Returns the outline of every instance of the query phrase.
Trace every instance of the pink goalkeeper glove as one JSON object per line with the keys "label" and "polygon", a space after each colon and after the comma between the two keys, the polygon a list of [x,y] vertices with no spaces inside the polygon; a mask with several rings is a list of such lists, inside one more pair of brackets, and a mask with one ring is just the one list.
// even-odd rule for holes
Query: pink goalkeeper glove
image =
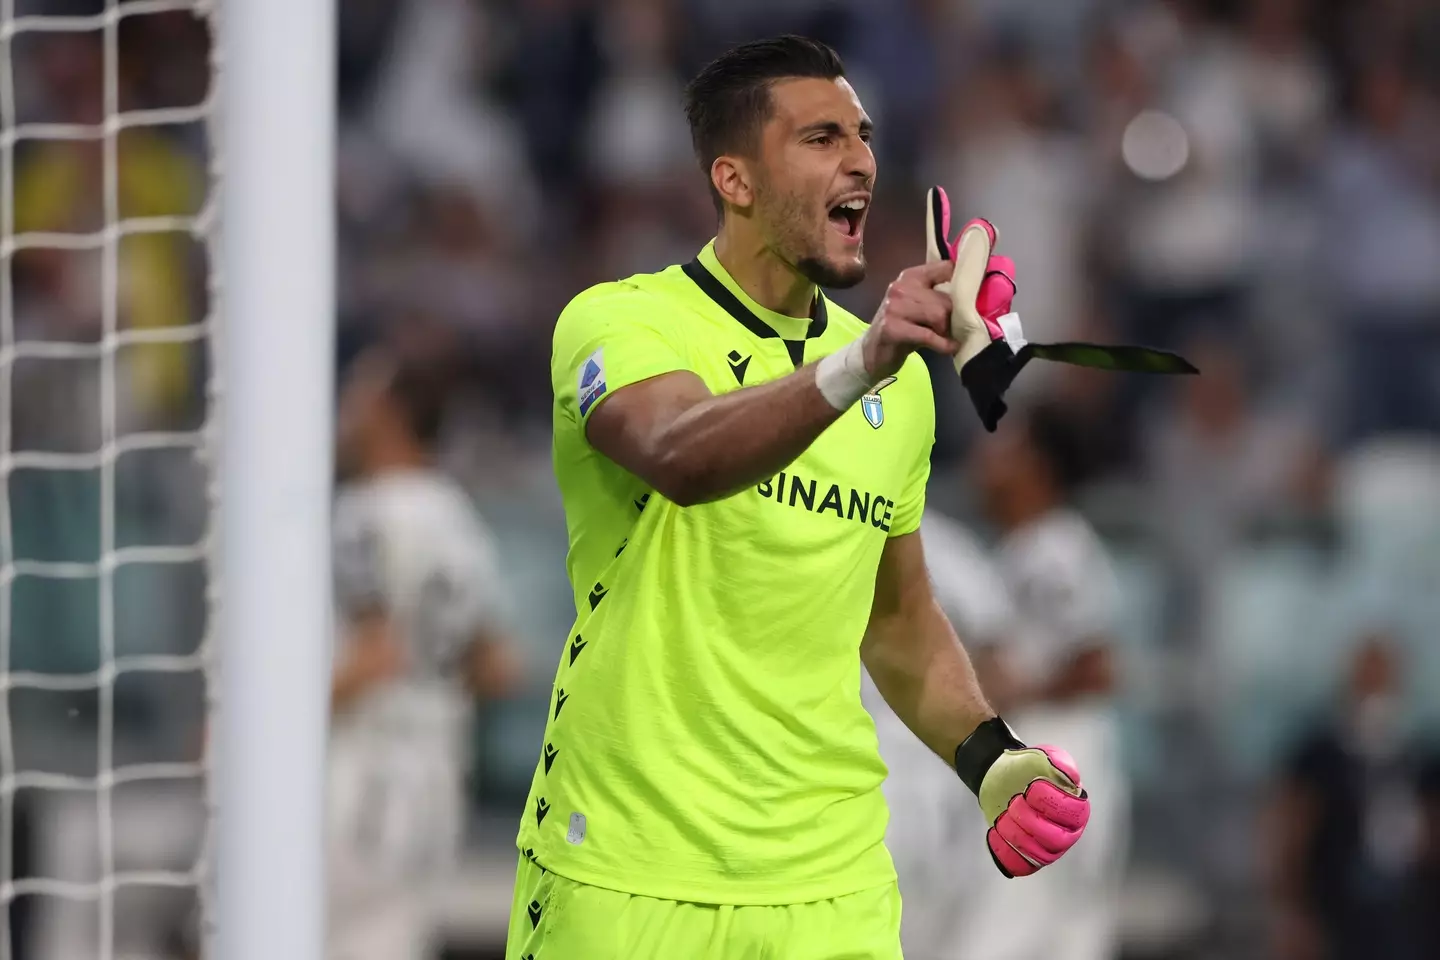
{"label": "pink goalkeeper glove", "polygon": [[955,770],[977,797],[989,827],[986,843],[998,868],[1008,878],[1029,875],[1059,859],[1079,840],[1089,819],[1090,803],[1073,759],[1065,751],[1053,746],[1026,747],[998,716],[982,723],[956,750]]}
{"label": "pink goalkeeper glove", "polygon": [[1110,370],[1170,374],[1193,374],[1199,371],[1177,354],[1135,346],[1112,346],[1078,342],[1045,344],[1028,343],[1012,303],[1016,293],[1015,266],[1010,258],[993,254],[999,233],[991,222],[979,218],[968,221],[954,241],[950,240],[951,207],[944,189],[935,186],[927,194],[926,228],[927,262],[953,261],[952,280],[935,288],[952,298],[951,337],[961,345],[953,361],[985,429],[993,433],[1007,409],[1003,396],[1022,368],[1033,358]]}

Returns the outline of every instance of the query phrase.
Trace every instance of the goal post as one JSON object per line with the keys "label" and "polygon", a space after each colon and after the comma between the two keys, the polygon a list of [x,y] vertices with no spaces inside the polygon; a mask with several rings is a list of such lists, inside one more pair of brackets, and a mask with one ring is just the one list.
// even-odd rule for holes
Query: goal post
{"label": "goal post", "polygon": [[324,943],[324,781],[331,630],[329,524],[333,451],[335,0],[0,0],[0,957],[114,959],[168,954],[168,936],[191,940],[198,901],[204,960],[321,960]]}
{"label": "goal post", "polygon": [[335,0],[228,0],[220,11],[222,204],[220,522],[220,689],[218,767],[217,925],[210,940],[216,960],[318,960],[324,955],[323,807],[331,625],[329,523],[333,467],[335,22]]}

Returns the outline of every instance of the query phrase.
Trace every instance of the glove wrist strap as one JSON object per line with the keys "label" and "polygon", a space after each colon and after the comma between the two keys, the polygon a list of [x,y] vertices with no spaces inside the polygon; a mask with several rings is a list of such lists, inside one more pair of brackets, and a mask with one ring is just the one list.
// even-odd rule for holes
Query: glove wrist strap
{"label": "glove wrist strap", "polygon": [[1024,749],[1026,745],[1015,736],[1003,719],[997,716],[981,723],[956,749],[954,767],[961,780],[978,798],[981,784],[988,770],[1006,750]]}
{"label": "glove wrist strap", "polygon": [[825,400],[835,409],[843,412],[851,407],[870,390],[874,380],[865,369],[862,340],[858,339],[818,361],[816,372],[816,384]]}
{"label": "glove wrist strap", "polygon": [[1003,396],[1028,357],[1028,352],[1017,356],[1007,339],[993,340],[960,370],[961,379],[986,430],[992,432],[1007,409]]}

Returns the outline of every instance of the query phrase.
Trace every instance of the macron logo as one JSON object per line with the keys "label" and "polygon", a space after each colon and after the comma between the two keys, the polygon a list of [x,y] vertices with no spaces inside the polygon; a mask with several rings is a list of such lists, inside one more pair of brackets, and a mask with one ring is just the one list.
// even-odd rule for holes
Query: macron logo
{"label": "macron logo", "polygon": [[607,389],[604,366],[603,348],[597,348],[581,365],[578,382],[578,399],[580,416],[584,416],[599,398],[603,396]]}

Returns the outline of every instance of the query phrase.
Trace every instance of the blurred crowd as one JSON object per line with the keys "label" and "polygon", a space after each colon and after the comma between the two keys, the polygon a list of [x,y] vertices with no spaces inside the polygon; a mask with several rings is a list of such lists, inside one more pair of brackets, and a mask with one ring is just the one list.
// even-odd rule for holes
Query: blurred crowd
{"label": "blurred crowd", "polygon": [[[547,679],[570,616],[563,573],[564,531],[549,473],[549,332],[563,304],[588,284],[687,260],[713,234],[714,219],[679,106],[682,83],[726,45],[768,33],[801,32],[834,44],[875,124],[880,180],[866,239],[870,279],[835,299],[868,317],[890,277],[923,257],[920,208],[925,186],[944,184],[959,212],[992,218],[1019,273],[1018,307],[1031,339],[1135,342],[1182,351],[1203,373],[1178,385],[1032,363],[1012,391],[1013,406],[1045,419],[1068,495],[1098,529],[1115,559],[1122,592],[1121,691],[1135,791],[1135,874],[1150,880],[1136,910],[1171,917],[1195,956],[1423,956],[1440,938],[1383,913],[1402,904],[1440,904],[1440,777],[1424,746],[1440,720],[1440,120],[1440,6],[1421,0],[345,0],[339,4],[338,250],[339,364],[378,341],[429,359],[451,389],[441,453],[503,543],[520,638],[530,646],[534,696],[481,712],[477,804],[497,815],[502,846],[537,754]],[[20,342],[98,343],[107,332],[200,325],[208,312],[210,268],[202,235],[182,230],[124,237],[111,299],[99,249],[24,248],[11,255],[10,335]],[[84,454],[102,446],[108,396],[118,432],[195,430],[206,418],[208,358],[199,342],[123,346],[113,357],[10,358],[9,449]],[[14,232],[97,232],[107,225],[101,140],[34,139],[17,144],[12,172]],[[202,120],[129,126],[118,135],[118,216],[187,218],[204,212],[211,146]],[[161,110],[204,103],[211,92],[209,33],[188,12],[123,19],[116,70],[120,110]],[[13,469],[6,478],[14,559],[95,561],[104,510],[99,470]],[[9,41],[17,123],[96,124],[106,117],[101,33],[20,33]],[[32,577],[13,583],[10,671],[81,672],[99,668],[97,591]],[[113,489],[118,544],[193,542],[207,512],[202,472],[190,457],[159,449],[122,456]],[[122,652],[193,652],[205,632],[201,569],[133,573],[116,589],[114,640]],[[117,762],[194,757],[202,707],[199,675],[116,684]],[[10,692],[16,768],[94,773],[98,697]],[[944,361],[933,366],[939,414],[931,504],[987,534],[970,469],[980,431],[959,382]],[[1143,917],[1134,923],[1137,954],[1186,955]],[[16,13],[93,13],[99,0],[18,0]]]}

